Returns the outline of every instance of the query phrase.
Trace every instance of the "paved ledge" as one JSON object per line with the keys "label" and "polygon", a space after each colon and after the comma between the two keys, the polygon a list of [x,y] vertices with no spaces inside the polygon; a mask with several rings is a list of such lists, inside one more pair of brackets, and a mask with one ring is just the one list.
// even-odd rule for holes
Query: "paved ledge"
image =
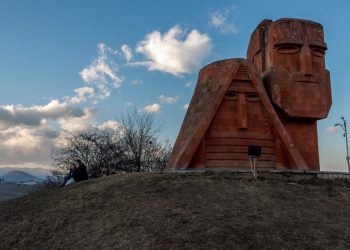
{"label": "paved ledge", "polygon": [[[258,177],[265,177],[269,176],[271,177],[276,176],[284,177],[292,179],[298,179],[296,180],[303,179],[345,179],[350,181],[350,173],[343,172],[321,171],[316,171],[294,170],[289,170],[267,169],[258,169]],[[165,172],[180,173],[200,173],[223,172],[227,172],[236,173],[243,177],[251,177],[252,175],[251,170],[246,168],[203,168],[199,169],[189,168],[187,169],[165,170]]]}

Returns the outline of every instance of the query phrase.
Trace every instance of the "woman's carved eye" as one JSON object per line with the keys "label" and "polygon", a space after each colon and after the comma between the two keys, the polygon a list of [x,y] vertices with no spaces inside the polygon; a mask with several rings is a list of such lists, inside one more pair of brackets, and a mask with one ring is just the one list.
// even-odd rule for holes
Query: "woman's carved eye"
{"label": "woman's carved eye", "polygon": [[227,91],[225,94],[225,99],[230,100],[237,100],[238,96],[236,92],[231,91]]}
{"label": "woman's carved eye", "polygon": [[278,44],[280,45],[276,45],[274,49],[279,53],[284,54],[291,54],[299,52],[300,48],[298,45],[292,44]]}
{"label": "woman's carved eye", "polygon": [[256,93],[247,93],[246,96],[246,100],[249,101],[253,102],[258,101],[259,101],[259,95]]}
{"label": "woman's carved eye", "polygon": [[314,56],[323,57],[325,54],[325,48],[316,46],[312,46],[314,47],[310,47],[311,52]]}

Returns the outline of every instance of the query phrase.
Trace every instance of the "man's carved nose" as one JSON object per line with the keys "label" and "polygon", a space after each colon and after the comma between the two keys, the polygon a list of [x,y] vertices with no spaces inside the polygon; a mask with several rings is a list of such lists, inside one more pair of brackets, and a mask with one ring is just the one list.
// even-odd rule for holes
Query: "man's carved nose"
{"label": "man's carved nose", "polygon": [[311,51],[308,45],[304,45],[301,47],[300,56],[300,71],[304,73],[307,76],[311,76],[312,74],[312,56]]}

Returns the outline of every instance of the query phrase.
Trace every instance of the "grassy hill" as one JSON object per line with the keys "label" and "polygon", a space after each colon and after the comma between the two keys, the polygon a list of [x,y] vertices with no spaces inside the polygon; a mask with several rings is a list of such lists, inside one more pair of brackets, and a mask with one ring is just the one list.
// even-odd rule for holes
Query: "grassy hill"
{"label": "grassy hill", "polygon": [[323,181],[319,180],[297,181],[268,173],[256,182],[237,173],[217,173],[175,174],[165,173],[145,174],[128,174],[101,178],[58,189],[43,191],[5,202],[0,203],[0,249],[22,248],[39,249],[131,249],[204,249],[238,248],[243,249],[293,249],[297,248],[328,249],[350,249],[350,183],[345,181]]}
{"label": "grassy hill", "polygon": [[[11,199],[17,198],[29,193],[35,192],[43,188],[42,187],[42,186],[38,184],[39,185],[19,185],[15,183],[2,183],[4,184],[0,184],[0,202],[2,202]],[[1,223],[0,221],[0,229],[1,227],[2,221]]]}

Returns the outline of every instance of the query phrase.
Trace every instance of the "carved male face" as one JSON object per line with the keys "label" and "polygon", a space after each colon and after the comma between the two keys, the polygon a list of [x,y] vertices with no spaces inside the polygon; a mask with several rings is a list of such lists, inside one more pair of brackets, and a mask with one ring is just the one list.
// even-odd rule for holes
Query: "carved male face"
{"label": "carved male face", "polygon": [[331,100],[329,72],[325,68],[325,52],[327,48],[323,36],[323,29],[320,24],[305,20],[293,19],[281,19],[270,24],[267,29],[266,58],[266,71],[263,77],[265,85],[273,103],[279,107],[288,117],[296,117],[318,119],[325,118],[329,111],[331,104]]}
{"label": "carved male face", "polygon": [[325,72],[325,60],[324,58],[327,47],[323,38],[323,30],[321,25],[311,22],[299,20],[287,20],[285,21],[279,21],[272,23],[268,30],[268,53],[267,68],[277,66],[282,68],[293,74],[297,78],[292,80],[304,82],[311,82],[320,83],[321,80],[319,75]]}

